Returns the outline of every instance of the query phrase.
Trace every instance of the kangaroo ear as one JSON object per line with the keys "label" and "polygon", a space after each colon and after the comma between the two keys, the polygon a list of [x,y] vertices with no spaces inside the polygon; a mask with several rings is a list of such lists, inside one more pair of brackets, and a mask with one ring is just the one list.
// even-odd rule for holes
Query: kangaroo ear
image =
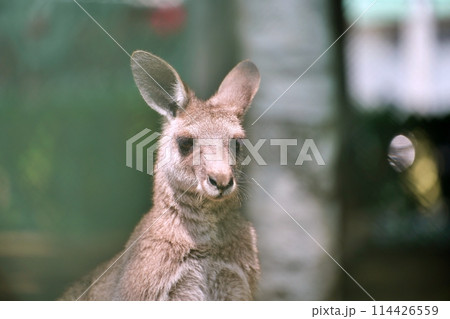
{"label": "kangaroo ear", "polygon": [[166,62],[160,58],[150,53],[143,51],[136,51],[132,54],[131,61],[131,68],[135,82],[143,98],[150,107],[169,119],[174,118],[178,109],[185,107],[187,100],[187,91],[177,72]]}
{"label": "kangaroo ear", "polygon": [[222,82],[217,92],[210,100],[213,105],[221,105],[232,110],[237,114],[239,118],[242,118],[248,109],[259,87],[260,81],[260,75],[256,66],[250,60],[245,60],[236,65],[227,75]]}

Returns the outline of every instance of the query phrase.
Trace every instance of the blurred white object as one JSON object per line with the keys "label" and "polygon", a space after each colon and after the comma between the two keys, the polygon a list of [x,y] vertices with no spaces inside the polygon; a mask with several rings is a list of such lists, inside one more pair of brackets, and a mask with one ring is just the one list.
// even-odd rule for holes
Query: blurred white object
{"label": "blurred white object", "polygon": [[[444,115],[450,113],[450,81],[448,75],[450,71],[450,38],[444,34],[438,37],[439,28],[445,28],[445,23],[450,20],[450,5],[445,6],[443,1],[423,0],[410,0],[406,1],[378,1],[367,13],[349,32],[346,42],[345,50],[349,91],[351,96],[362,108],[369,109],[391,104],[407,114],[414,113],[422,115]],[[346,11],[354,12],[362,0],[345,1]],[[353,15],[347,13],[347,22],[351,23]]]}
{"label": "blurred white object", "polygon": [[420,114],[425,114],[435,103],[435,99],[436,93],[433,89],[433,82],[434,58],[437,45],[436,30],[433,8],[431,0],[411,0],[409,8],[409,13],[402,27],[401,31],[402,53],[404,57],[403,71],[404,73],[403,81],[399,81],[399,85],[403,85],[401,92],[400,102],[402,107],[416,112]]}
{"label": "blurred white object", "polygon": [[411,166],[414,162],[415,156],[415,149],[413,144],[411,140],[407,137],[403,135],[396,135],[390,143],[388,155],[388,160],[390,164],[397,172],[401,172],[405,170]]}

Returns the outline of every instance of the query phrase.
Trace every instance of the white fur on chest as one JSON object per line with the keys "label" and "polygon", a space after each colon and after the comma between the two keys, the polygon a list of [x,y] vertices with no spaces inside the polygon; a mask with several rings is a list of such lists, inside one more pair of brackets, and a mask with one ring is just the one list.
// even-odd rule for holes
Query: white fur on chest
{"label": "white fur on chest", "polygon": [[251,292],[247,277],[244,271],[237,263],[231,262],[227,262],[206,257],[199,259],[189,258],[181,264],[178,270],[171,280],[170,288],[160,300],[246,300],[251,296]]}

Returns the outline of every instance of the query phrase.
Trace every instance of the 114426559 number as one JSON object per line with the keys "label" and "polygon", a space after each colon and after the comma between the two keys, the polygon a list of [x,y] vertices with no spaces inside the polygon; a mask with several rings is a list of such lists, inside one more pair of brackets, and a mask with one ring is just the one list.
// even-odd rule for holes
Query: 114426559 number
{"label": "114426559 number", "polygon": [[394,315],[399,316],[412,316],[416,315],[420,316],[422,315],[429,316],[434,316],[438,314],[438,306],[393,306],[373,305],[372,308],[372,315],[377,316],[377,315],[384,316],[390,316]]}

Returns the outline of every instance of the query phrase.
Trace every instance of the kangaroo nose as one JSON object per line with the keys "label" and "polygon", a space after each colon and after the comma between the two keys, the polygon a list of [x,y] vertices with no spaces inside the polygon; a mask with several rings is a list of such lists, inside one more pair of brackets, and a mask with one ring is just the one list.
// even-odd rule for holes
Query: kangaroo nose
{"label": "kangaroo nose", "polygon": [[209,183],[216,188],[221,191],[225,191],[226,190],[234,185],[234,180],[231,176],[231,178],[228,176],[215,176],[217,177],[211,176],[209,174],[208,179]]}

